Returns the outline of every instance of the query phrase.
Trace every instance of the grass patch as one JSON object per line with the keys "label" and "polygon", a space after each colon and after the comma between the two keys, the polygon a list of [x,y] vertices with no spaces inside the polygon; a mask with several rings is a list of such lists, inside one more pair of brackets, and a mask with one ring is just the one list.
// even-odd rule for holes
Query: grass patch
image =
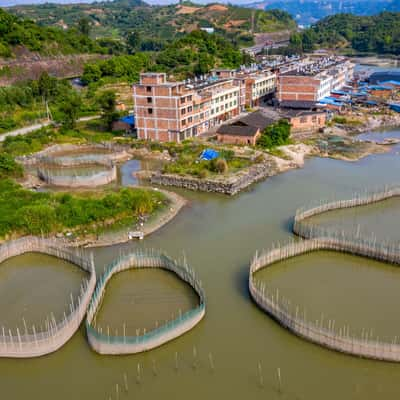
{"label": "grass patch", "polygon": [[9,179],[1,179],[0,184],[0,237],[5,238],[13,234],[21,235],[62,232],[67,231],[81,231],[85,230],[93,232],[120,223],[125,223],[129,221],[135,221],[139,216],[150,215],[168,204],[166,197],[160,192],[146,189],[130,188],[125,188],[113,191],[98,193],[87,193],[83,195],[73,195],[66,193],[32,192],[23,188]]}

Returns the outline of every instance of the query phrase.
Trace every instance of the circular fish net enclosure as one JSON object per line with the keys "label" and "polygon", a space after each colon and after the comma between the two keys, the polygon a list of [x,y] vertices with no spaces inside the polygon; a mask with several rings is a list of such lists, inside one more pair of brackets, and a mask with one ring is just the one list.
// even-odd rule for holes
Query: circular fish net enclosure
{"label": "circular fish net enclosure", "polygon": [[[143,352],[159,346],[182,335],[193,328],[205,316],[205,296],[201,283],[196,277],[193,271],[184,260],[180,263],[155,250],[146,250],[121,256],[108,266],[104,274],[100,277],[87,313],[86,326],[89,343],[93,350],[101,354],[127,354]],[[105,294],[108,281],[116,274],[127,269],[159,268],[170,271],[183,281],[190,285],[197,294],[200,302],[197,307],[180,314],[177,318],[143,334],[134,336],[128,336],[124,326],[120,336],[116,336],[96,324],[96,315],[101,306]]]}
{"label": "circular fish net enclosure", "polygon": [[89,273],[89,277],[83,281],[78,298],[76,299],[71,298],[71,302],[69,306],[69,313],[64,313],[64,317],[61,321],[57,321],[53,315],[47,321],[45,330],[38,332],[34,325],[28,327],[24,320],[24,326],[21,330],[2,326],[0,333],[0,357],[5,357],[28,358],[42,356],[54,352],[64,345],[74,334],[78,329],[85,315],[93,293],[96,283],[96,277],[93,259],[92,255],[83,252],[78,249],[71,249],[64,247],[57,241],[35,237],[25,237],[20,239],[8,242],[0,246],[0,262],[19,255],[30,252],[35,252],[50,255],[69,262]]}

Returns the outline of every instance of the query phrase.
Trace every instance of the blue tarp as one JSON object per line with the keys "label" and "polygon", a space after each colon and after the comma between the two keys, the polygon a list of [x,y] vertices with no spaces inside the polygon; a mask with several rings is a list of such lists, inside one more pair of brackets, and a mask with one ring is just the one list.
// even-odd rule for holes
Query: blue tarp
{"label": "blue tarp", "polygon": [[219,154],[216,150],[212,149],[206,149],[201,153],[200,158],[201,160],[205,160],[208,161],[212,160],[216,158],[218,158]]}
{"label": "blue tarp", "polygon": [[126,116],[120,119],[120,121],[121,121],[128,124],[132,126],[134,125],[135,121],[134,115],[130,115]]}

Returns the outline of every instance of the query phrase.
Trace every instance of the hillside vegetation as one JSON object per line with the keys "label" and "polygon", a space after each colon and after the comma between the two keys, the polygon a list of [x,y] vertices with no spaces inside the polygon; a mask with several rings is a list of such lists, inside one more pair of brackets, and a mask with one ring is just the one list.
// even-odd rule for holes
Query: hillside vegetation
{"label": "hillside vegetation", "polygon": [[292,35],[291,42],[292,46],[304,51],[309,51],[319,47],[344,49],[355,52],[362,53],[395,54],[400,54],[400,13],[390,12],[384,12],[374,16],[357,16],[350,14],[339,14],[325,18],[310,28],[299,34]]}
{"label": "hillside vegetation", "polygon": [[237,68],[244,63],[249,62],[248,57],[226,39],[216,34],[209,34],[203,31],[194,31],[181,38],[177,39],[165,47],[165,49],[151,55],[145,52],[139,52],[133,55],[125,55],[115,56],[109,59],[86,64],[82,78],[86,84],[95,84],[99,85],[114,81],[126,81],[130,83],[138,81],[140,72],[149,71],[162,71],[173,75],[177,79],[184,79],[209,72],[213,67]]}
{"label": "hillside vegetation", "polygon": [[88,19],[92,37],[101,38],[126,38],[133,29],[140,34],[143,49],[153,49],[159,46],[159,41],[163,42],[200,28],[208,27],[228,38],[243,44],[253,43],[253,33],[270,32],[286,29],[295,29],[296,25],[288,13],[277,10],[266,11],[219,4],[200,5],[188,2],[165,6],[150,6],[139,0],[117,0],[92,4],[59,5],[49,4],[30,6],[21,6],[10,8],[10,11],[17,15],[30,18],[42,25],[57,25],[65,27],[76,26],[79,20],[84,16]]}
{"label": "hillside vegetation", "polygon": [[96,42],[85,35],[80,33],[75,29],[63,30],[59,28],[49,27],[43,27],[30,20],[17,17],[7,12],[0,8],[0,57],[12,57],[15,47],[23,47],[33,52],[37,52],[47,55],[100,52],[103,50]]}

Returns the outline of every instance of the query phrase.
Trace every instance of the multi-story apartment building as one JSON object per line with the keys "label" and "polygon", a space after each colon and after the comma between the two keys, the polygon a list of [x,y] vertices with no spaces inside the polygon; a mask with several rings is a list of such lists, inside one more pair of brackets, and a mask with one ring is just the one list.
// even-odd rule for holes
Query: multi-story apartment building
{"label": "multi-story apartment building", "polygon": [[210,81],[200,81],[189,84],[182,82],[167,82],[165,73],[143,73],[140,77],[140,83],[133,86],[133,93],[135,108],[135,118],[138,138],[161,141],[179,141],[196,136],[216,125],[234,117],[241,111],[240,96],[240,88],[233,79],[225,79]]}
{"label": "multi-story apartment building", "polygon": [[269,95],[271,95],[276,92],[277,79],[277,75],[269,70],[252,72],[241,71],[237,72],[233,70],[223,69],[217,69],[212,71],[213,75],[219,78],[234,78],[237,85],[241,87],[241,105],[249,107],[254,107],[259,105],[262,99]]}
{"label": "multi-story apartment building", "polygon": [[342,88],[347,82],[352,79],[354,70],[354,64],[344,58],[332,57],[327,57],[314,61],[308,61],[303,63],[299,63],[298,67],[284,73],[280,74],[278,86],[278,101],[317,101],[325,97],[330,96],[331,91]]}

